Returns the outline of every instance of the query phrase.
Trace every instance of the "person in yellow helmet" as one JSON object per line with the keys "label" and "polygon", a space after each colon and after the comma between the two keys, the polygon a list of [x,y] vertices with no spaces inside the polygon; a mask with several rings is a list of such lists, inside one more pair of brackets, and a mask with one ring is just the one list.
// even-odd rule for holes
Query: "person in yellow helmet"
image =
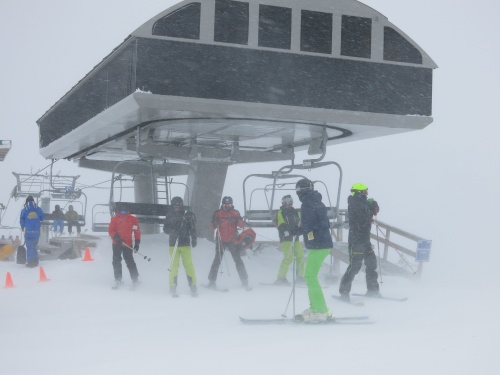
{"label": "person in yellow helmet", "polygon": [[350,262],[346,271],[341,280],[339,290],[342,299],[346,301],[350,301],[350,292],[353,279],[360,270],[364,261],[366,272],[367,296],[375,297],[380,296],[379,290],[378,275],[376,271],[377,261],[370,240],[371,225],[373,220],[373,216],[379,212],[379,207],[376,201],[372,199],[368,199],[368,187],[361,183],[355,183],[351,189],[351,194],[348,199],[349,233],[348,240],[349,258]]}

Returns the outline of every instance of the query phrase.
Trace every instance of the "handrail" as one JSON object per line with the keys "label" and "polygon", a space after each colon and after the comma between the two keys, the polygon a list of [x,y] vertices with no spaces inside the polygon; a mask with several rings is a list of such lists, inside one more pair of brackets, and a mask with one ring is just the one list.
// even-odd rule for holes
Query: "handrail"
{"label": "handrail", "polygon": [[[418,262],[418,265],[412,265],[403,255],[407,255],[416,259],[417,251],[409,249],[406,245],[400,243],[405,240],[413,241],[418,245],[418,241],[427,241],[426,239],[394,226],[375,219],[370,238],[377,241],[375,250],[380,261],[380,265],[382,269],[391,274],[412,278],[421,277],[423,269],[423,262]],[[349,262],[348,250],[347,243],[342,241],[342,230],[348,228],[348,221],[344,227],[338,228],[332,252],[332,256],[335,258],[333,267],[339,270],[339,261]],[[394,263],[393,257],[389,258],[391,248],[396,253],[403,265]],[[381,243],[383,246],[383,254],[379,254],[378,247]],[[401,236],[397,240],[391,238],[391,234]],[[346,214],[348,210],[341,210]]]}

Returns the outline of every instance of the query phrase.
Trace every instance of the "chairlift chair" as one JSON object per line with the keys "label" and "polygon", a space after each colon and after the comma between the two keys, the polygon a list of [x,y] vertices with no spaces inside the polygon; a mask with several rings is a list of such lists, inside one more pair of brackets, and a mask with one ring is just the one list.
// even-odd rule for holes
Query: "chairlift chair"
{"label": "chairlift chair", "polygon": [[[92,208],[92,225],[91,227],[93,232],[108,232],[110,219],[109,208],[109,204],[95,204]],[[103,220],[104,216],[107,220]]]}
{"label": "chairlift chair", "polygon": [[[244,179],[243,186],[244,214],[244,218],[250,226],[257,227],[275,227],[274,221],[278,208],[274,208],[276,192],[295,192],[295,183],[300,179],[308,177],[301,174],[290,174],[294,169],[301,170],[309,170],[323,167],[331,165],[337,167],[339,172],[339,180],[335,204],[333,206],[330,196],[328,187],[323,181],[317,180],[312,180],[313,183],[322,185],[326,194],[326,203],[328,216],[331,222],[333,227],[337,226],[339,221],[339,206],[342,177],[342,170],[339,164],[335,162],[313,162],[302,165],[292,165],[286,166],[270,174],[251,174]],[[273,179],[272,184],[268,184],[263,188],[257,188],[252,191],[247,200],[247,182],[252,178],[256,178]],[[263,191],[267,208],[265,209],[253,209],[252,205],[254,198],[254,194],[259,191]],[[270,191],[271,197],[267,197]],[[284,169],[289,171],[283,172]]]}
{"label": "chairlift chair", "polygon": [[[109,212],[111,217],[115,215],[116,205],[119,201],[132,215],[137,215],[138,222],[146,224],[154,224],[158,225],[163,223],[164,219],[171,207],[169,200],[171,193],[170,188],[174,185],[179,185],[183,186],[187,197],[185,208],[189,210],[189,189],[187,185],[180,182],[169,181],[165,175],[165,198],[166,204],[154,203],[146,203],[124,202],[123,200],[123,185],[120,185],[119,190],[119,199],[115,199],[115,181],[124,181],[120,176],[116,176],[118,168],[128,163],[143,164],[147,163],[151,164],[151,176],[154,188],[158,194],[158,182],[154,173],[153,172],[153,160],[128,160],[117,163],[112,172],[109,206]],[[156,193],[155,199],[156,201],[160,200]]]}

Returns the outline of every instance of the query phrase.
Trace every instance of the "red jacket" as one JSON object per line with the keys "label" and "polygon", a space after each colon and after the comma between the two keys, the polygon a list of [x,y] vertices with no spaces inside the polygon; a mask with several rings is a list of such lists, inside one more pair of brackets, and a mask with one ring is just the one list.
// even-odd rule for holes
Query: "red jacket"
{"label": "red jacket", "polygon": [[132,238],[133,233],[135,241],[140,241],[141,235],[139,223],[136,217],[129,214],[130,213],[124,214],[117,213],[111,220],[108,231],[109,235],[113,240],[113,244],[118,244],[114,239],[115,235],[117,235],[122,239],[123,243],[130,247],[133,247]]}
{"label": "red jacket", "polygon": [[222,209],[217,210],[213,215],[211,226],[212,230],[218,229],[217,234],[220,239],[224,242],[233,242],[236,238],[238,236],[237,227],[243,228],[245,224],[239,212],[233,208],[229,209],[231,210],[225,211]]}

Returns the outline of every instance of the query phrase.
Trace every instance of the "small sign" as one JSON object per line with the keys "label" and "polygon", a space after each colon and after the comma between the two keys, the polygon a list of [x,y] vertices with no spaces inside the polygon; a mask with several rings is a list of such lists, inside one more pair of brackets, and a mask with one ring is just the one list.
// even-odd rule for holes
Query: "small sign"
{"label": "small sign", "polygon": [[432,240],[419,240],[417,243],[417,247],[415,259],[416,262],[429,262],[431,248],[432,244]]}

